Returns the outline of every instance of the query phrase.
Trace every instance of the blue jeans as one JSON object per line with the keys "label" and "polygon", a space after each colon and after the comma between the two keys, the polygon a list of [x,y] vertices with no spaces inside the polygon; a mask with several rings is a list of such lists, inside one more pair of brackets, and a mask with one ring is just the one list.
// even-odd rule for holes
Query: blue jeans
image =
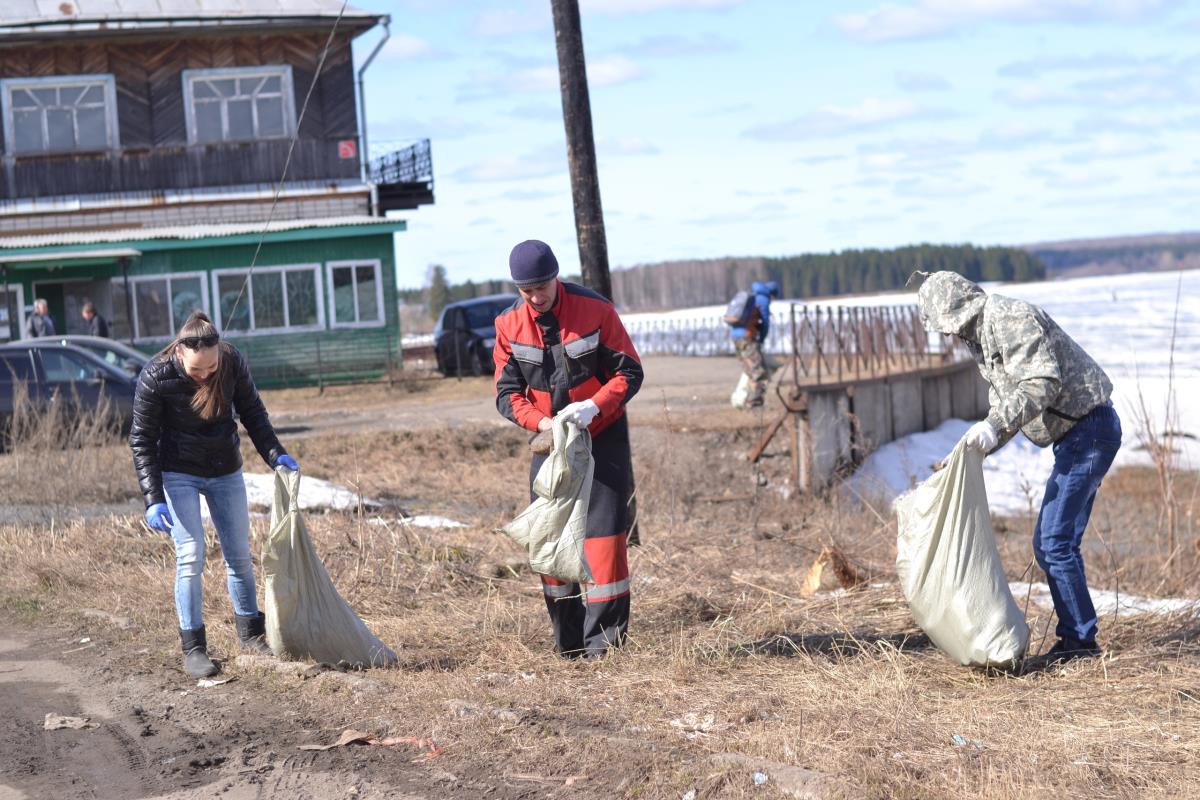
{"label": "blue jeans", "polygon": [[1097,628],[1097,616],[1088,591],[1080,547],[1098,489],[1120,447],[1122,434],[1120,420],[1110,403],[1092,410],[1052,446],[1056,462],[1046,487],[1042,506],[1034,533],[1033,545],[1037,562],[1046,574],[1058,621],[1056,632],[1058,637],[1087,641],[1095,640]]}
{"label": "blue jeans", "polygon": [[200,505],[200,495],[205,497],[220,543],[226,567],[228,590],[236,615],[249,616],[258,614],[254,571],[249,543],[249,517],[247,497],[242,470],[216,478],[204,478],[177,472],[163,472],[164,492],[175,524],[171,531],[176,553],[175,601],[181,630],[194,630],[203,626],[202,578],[205,560],[205,542]]}

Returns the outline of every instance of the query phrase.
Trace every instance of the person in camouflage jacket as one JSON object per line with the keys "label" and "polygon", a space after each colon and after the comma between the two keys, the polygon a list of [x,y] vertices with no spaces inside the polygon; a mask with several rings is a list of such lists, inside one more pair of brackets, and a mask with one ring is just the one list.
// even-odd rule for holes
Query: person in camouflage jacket
{"label": "person in camouflage jacket", "polygon": [[1046,574],[1058,618],[1058,644],[1031,665],[1042,666],[1100,653],[1096,644],[1097,618],[1087,587],[1080,545],[1098,489],[1121,444],[1121,425],[1110,399],[1113,384],[1100,366],[1041,309],[1027,302],[984,292],[978,285],[951,271],[926,274],[918,292],[918,306],[927,330],[963,339],[989,387],[989,414],[966,433],[967,443],[987,453],[993,452],[1021,431],[1037,446],[1053,446],[1055,461],[1044,495],[1033,541],[1036,559]]}

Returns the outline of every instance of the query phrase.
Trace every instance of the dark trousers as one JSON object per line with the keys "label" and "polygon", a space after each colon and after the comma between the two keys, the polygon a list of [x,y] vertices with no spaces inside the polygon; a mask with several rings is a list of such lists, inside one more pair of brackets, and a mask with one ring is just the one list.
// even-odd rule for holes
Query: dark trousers
{"label": "dark trousers", "polygon": [[[584,544],[584,554],[594,580],[584,593],[579,584],[568,583],[549,576],[540,575],[558,652],[568,656],[600,657],[611,647],[621,646],[627,634],[630,610],[630,592],[627,553],[627,506],[630,477],[630,449],[627,419],[623,416],[593,439],[592,452],[595,465]],[[545,460],[547,456],[534,456],[531,463],[530,485]]]}
{"label": "dark trousers", "polygon": [[1053,445],[1055,464],[1047,485],[1033,540],[1035,556],[1039,565],[1045,572],[1058,619],[1057,637],[1088,641],[1094,640],[1097,629],[1097,617],[1087,586],[1080,546],[1099,486],[1120,447],[1122,434],[1120,420],[1110,403],[1094,409],[1078,421],[1073,428]]}

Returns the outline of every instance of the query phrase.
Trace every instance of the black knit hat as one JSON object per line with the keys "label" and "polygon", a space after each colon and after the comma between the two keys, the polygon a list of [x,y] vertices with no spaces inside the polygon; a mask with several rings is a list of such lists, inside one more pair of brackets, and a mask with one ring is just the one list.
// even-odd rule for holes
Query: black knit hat
{"label": "black knit hat", "polygon": [[520,288],[527,288],[545,283],[557,277],[559,270],[559,265],[550,247],[542,241],[528,240],[520,243],[514,247],[510,255],[510,271],[513,283]]}

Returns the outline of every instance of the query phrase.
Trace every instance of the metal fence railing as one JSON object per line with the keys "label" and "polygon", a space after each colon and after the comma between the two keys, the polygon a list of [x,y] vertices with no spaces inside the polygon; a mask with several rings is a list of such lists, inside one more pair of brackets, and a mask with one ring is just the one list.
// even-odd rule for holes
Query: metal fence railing
{"label": "metal fence railing", "polygon": [[[925,331],[915,306],[829,306],[800,304],[776,305],[771,314],[771,325],[764,346],[765,352],[791,359],[796,381],[810,383],[838,381],[922,368],[960,359],[967,354],[956,338],[931,336]],[[710,317],[639,319],[626,321],[626,327],[639,353],[690,356],[730,355],[736,352],[729,328],[718,315]]]}

